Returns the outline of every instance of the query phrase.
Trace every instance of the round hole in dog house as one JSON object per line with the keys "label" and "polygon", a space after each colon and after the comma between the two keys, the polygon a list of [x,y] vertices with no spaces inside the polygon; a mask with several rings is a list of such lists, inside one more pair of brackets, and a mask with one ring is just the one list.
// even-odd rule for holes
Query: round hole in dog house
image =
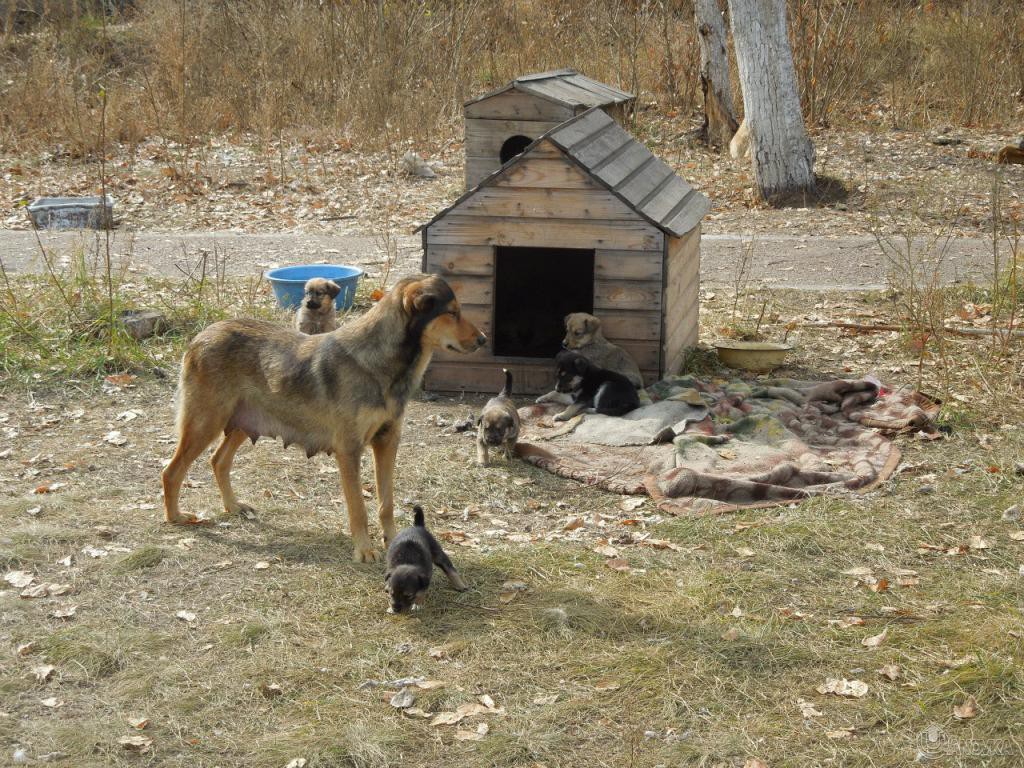
{"label": "round hole in dog house", "polygon": [[500,149],[500,160],[503,165],[520,154],[532,143],[532,139],[523,135],[516,135],[505,140]]}

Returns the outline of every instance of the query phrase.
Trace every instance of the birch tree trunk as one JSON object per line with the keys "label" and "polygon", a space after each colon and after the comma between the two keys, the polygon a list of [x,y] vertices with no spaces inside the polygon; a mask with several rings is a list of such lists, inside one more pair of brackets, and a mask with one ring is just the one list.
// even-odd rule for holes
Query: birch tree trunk
{"label": "birch tree trunk", "polygon": [[701,65],[700,74],[704,103],[704,116],[703,135],[709,145],[726,147],[739,126],[733,108],[728,62],[726,30],[722,12],[718,0],[694,0],[694,14],[700,51]]}
{"label": "birch tree trunk", "polygon": [[755,183],[759,196],[769,202],[779,202],[796,197],[813,195],[815,190],[814,169],[815,152],[804,127],[792,54],[787,33],[785,0],[729,0],[732,34],[743,93],[744,119],[749,130]]}

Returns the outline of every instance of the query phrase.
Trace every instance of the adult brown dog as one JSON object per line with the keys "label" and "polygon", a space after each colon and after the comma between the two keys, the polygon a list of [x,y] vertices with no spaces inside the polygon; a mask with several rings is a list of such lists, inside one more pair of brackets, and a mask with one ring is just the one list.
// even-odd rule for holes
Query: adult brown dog
{"label": "adult brown dog", "polygon": [[486,344],[486,337],[462,316],[459,304],[449,285],[438,276],[404,278],[367,313],[331,333],[309,336],[267,321],[233,320],[218,322],[196,335],[184,355],[178,394],[178,447],[162,475],[166,521],[174,523],[196,522],[196,518],[179,511],[179,492],[189,466],[221,434],[222,439],[210,462],[227,512],[234,514],[251,508],[237,500],[229,478],[234,454],[247,437],[253,441],[261,436],[282,437],[285,445],[299,443],[310,457],[320,451],[335,455],[348,512],[356,562],[372,561],[378,557],[368,534],[366,513],[359,479],[361,455],[369,444],[373,452],[380,525],[386,545],[396,534],[393,516],[393,473],[406,401],[418,385],[435,349],[471,352]]}

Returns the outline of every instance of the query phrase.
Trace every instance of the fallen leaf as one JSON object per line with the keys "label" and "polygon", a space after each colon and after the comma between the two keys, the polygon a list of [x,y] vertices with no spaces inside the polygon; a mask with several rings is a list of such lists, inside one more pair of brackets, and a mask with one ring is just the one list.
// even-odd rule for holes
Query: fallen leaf
{"label": "fallen leaf", "polygon": [[738,628],[734,627],[731,627],[721,634],[721,639],[731,642],[739,638],[741,634]]}
{"label": "fallen leaf", "polygon": [[1016,541],[1024,541],[1024,531],[1017,531],[1009,533],[1009,539]]}
{"label": "fallen leaf", "polygon": [[71,592],[73,588],[71,584],[63,584],[51,583],[47,585],[47,593],[51,596],[62,596]]}
{"label": "fallen leaf", "polygon": [[51,617],[59,619],[69,619],[75,616],[77,610],[77,606],[67,606],[69,607],[54,610],[50,615]]}
{"label": "fallen leaf", "polygon": [[817,687],[817,691],[822,694],[832,694],[845,697],[854,698],[860,698],[867,695],[869,688],[867,684],[858,680],[852,680],[829,678],[822,685]]}
{"label": "fallen leaf", "polygon": [[592,548],[594,552],[608,558],[615,558],[619,556],[619,551],[614,547],[606,544]]}
{"label": "fallen leaf", "polygon": [[50,708],[58,708],[64,705],[65,702],[55,697],[50,697],[39,701],[44,706]]}
{"label": "fallen leaf", "polygon": [[956,669],[976,663],[977,663],[978,659],[977,655],[973,654],[968,654],[958,659],[947,659],[939,662],[941,667],[948,669]]}
{"label": "fallen leaf", "polygon": [[959,720],[964,720],[974,718],[978,713],[977,701],[973,695],[969,695],[963,703],[953,708],[953,716]]}
{"label": "fallen leaf", "polygon": [[900,666],[896,664],[887,664],[877,670],[878,674],[885,677],[891,681],[895,681],[900,676],[901,670]]}
{"label": "fallen leaf", "polygon": [[441,712],[434,716],[430,723],[431,726],[454,725],[462,721],[467,715],[456,712]]}
{"label": "fallen leaf", "polygon": [[109,553],[106,549],[93,547],[91,545],[83,548],[82,553],[90,557],[98,559],[99,558],[107,557]]}
{"label": "fallen leaf", "polygon": [[841,629],[848,629],[857,626],[862,626],[865,622],[863,618],[856,616],[846,616],[841,619],[835,620],[830,620],[829,623],[837,625]]}
{"label": "fallen leaf", "polygon": [[889,587],[889,580],[882,578],[866,585],[870,591],[877,593],[887,591]]}
{"label": "fallen leaf", "polygon": [[668,549],[674,551],[682,551],[682,547],[675,543],[664,539],[643,539],[640,543],[646,546],[661,550]]}
{"label": "fallen leaf", "polygon": [[493,699],[489,694],[483,694],[478,697],[478,701],[482,704],[489,709],[496,709],[495,703]]}
{"label": "fallen leaf", "polygon": [[122,387],[130,385],[136,380],[137,376],[132,374],[113,374],[105,377],[104,381],[116,387]]}
{"label": "fallen leaf", "polygon": [[410,707],[414,705],[416,700],[416,693],[408,687],[404,687],[392,696],[389,702],[391,706],[397,709],[402,709]]}
{"label": "fallen leaf", "polygon": [[613,558],[605,561],[605,565],[612,570],[618,572],[628,572],[632,569],[629,564],[625,559],[619,558]]}
{"label": "fallen leaf", "polygon": [[149,718],[140,716],[129,717],[127,721],[130,726],[138,730],[143,730],[148,726],[150,722]]}
{"label": "fallen leaf", "polygon": [[431,718],[432,714],[418,707],[410,707],[398,710],[404,715],[426,719]]}
{"label": "fallen leaf", "polygon": [[4,580],[13,587],[19,589],[27,587],[33,582],[34,576],[28,572],[17,570],[7,572],[4,577]]}
{"label": "fallen leaf", "polygon": [[47,584],[43,583],[27,587],[19,593],[21,598],[29,599],[36,598],[46,597],[48,593],[47,590]]}
{"label": "fallen leaf", "polygon": [[53,674],[56,668],[51,665],[40,665],[32,668],[31,671],[39,682],[47,682]]}
{"label": "fallen leaf", "polygon": [[605,691],[612,691],[620,689],[621,687],[620,683],[603,679],[594,685],[594,690],[602,692]]}
{"label": "fallen leaf", "polygon": [[882,645],[887,638],[888,628],[885,628],[880,634],[864,638],[860,643],[865,647],[872,648],[876,648]]}
{"label": "fallen leaf", "polygon": [[584,526],[585,522],[581,517],[572,517],[563,527],[563,531],[572,531]]}
{"label": "fallen leaf", "polygon": [[742,609],[738,605],[728,614],[735,618],[740,618],[744,616]]}
{"label": "fallen leaf", "polygon": [[967,545],[971,550],[982,550],[990,548],[990,544],[984,540],[981,536],[975,535],[970,538]]}
{"label": "fallen leaf", "polygon": [[119,430],[112,430],[104,436],[103,441],[111,445],[120,446],[126,445],[128,441]]}
{"label": "fallen leaf", "polygon": [[267,561],[259,561],[254,564],[253,569],[256,570],[265,570],[270,568],[271,564]]}
{"label": "fallen leaf", "polygon": [[813,704],[801,698],[797,699],[797,703],[800,709],[803,718],[810,719],[824,716],[823,713],[816,709]]}
{"label": "fallen leaf", "polygon": [[632,512],[644,504],[646,500],[645,497],[639,496],[632,497],[628,497],[620,502],[619,507],[626,512]]}
{"label": "fallen leaf", "polygon": [[190,623],[195,621],[198,616],[194,613],[189,611],[184,610],[180,610],[174,615],[179,619]]}
{"label": "fallen leaf", "polygon": [[148,752],[153,743],[152,739],[146,736],[138,735],[140,736],[128,736],[122,737],[117,741],[124,749],[135,752],[142,753]]}
{"label": "fallen leaf", "polygon": [[502,586],[502,590],[498,597],[499,601],[506,603],[510,603],[529,588],[524,582],[506,582]]}
{"label": "fallen leaf", "polygon": [[742,557],[746,558],[755,556],[755,551],[748,547],[739,547],[735,549],[736,553]]}
{"label": "fallen leaf", "polygon": [[433,647],[428,650],[428,655],[435,660],[440,660],[448,658],[448,649],[443,646],[439,646],[437,647]]}
{"label": "fallen leaf", "polygon": [[852,728],[843,728],[834,730],[826,731],[825,734],[827,738],[835,740],[840,740],[849,738],[853,736],[856,730]]}
{"label": "fallen leaf", "polygon": [[487,723],[479,723],[476,729],[472,731],[461,729],[457,729],[455,733],[454,738],[461,741],[480,741],[486,736],[489,731],[489,727]]}
{"label": "fallen leaf", "polygon": [[548,705],[552,704],[556,702],[558,698],[558,693],[544,696],[535,697],[533,700],[533,704],[538,705]]}
{"label": "fallen leaf", "polygon": [[30,654],[36,649],[36,645],[34,641],[22,644],[21,644],[16,647],[16,654],[19,656],[25,656]]}

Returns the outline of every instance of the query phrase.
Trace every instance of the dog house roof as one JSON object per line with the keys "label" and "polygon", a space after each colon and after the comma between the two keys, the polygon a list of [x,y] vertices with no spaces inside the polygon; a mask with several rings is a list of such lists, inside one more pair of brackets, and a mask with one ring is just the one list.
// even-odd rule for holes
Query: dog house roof
{"label": "dog house roof", "polygon": [[587,108],[625,102],[635,99],[634,95],[588,78],[571,69],[561,69],[552,71],[522,76],[502,87],[465,102],[466,106],[488,99],[510,90],[517,90],[574,108]]}
{"label": "dog house roof", "polygon": [[528,159],[532,149],[545,139],[558,147],[570,159],[643,218],[671,236],[680,236],[695,228],[710,207],[709,199],[691,186],[645,146],[636,140],[602,109],[595,107],[555,127],[530,144],[521,154],[481,181],[416,231],[423,230],[514,166]]}

